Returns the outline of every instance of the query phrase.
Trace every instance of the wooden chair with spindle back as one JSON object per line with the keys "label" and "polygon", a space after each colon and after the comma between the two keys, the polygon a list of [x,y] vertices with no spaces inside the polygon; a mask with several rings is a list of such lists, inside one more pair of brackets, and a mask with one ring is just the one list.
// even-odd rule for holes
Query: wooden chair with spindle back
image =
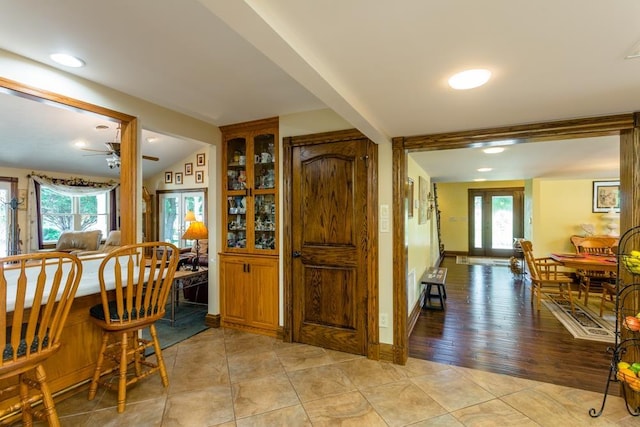
{"label": "wooden chair with spindle back", "polygon": [[[46,360],[57,352],[62,345],[61,336],[82,275],[82,264],[75,255],[59,252],[44,252],[10,256],[0,259],[0,317],[6,322],[0,329],[0,340],[3,344],[3,351],[0,363],[0,380],[10,385],[0,391],[3,400],[0,409],[0,420],[14,419],[20,410],[24,426],[32,426],[34,418],[45,421],[52,426],[60,425],[43,364]],[[17,383],[11,383],[10,379],[17,377]],[[43,404],[43,408],[39,408],[38,402]]]}
{"label": "wooden chair with spindle back", "polygon": [[[616,278],[615,273],[602,271],[580,269],[575,272],[579,280],[578,297],[579,299],[584,291],[584,304],[588,306],[589,292],[598,292],[603,293],[602,297],[605,297],[610,287],[605,288],[604,284],[610,284],[615,282]],[[607,238],[598,236],[592,238],[588,237],[584,237],[580,242],[576,243],[577,253],[597,256],[614,256],[617,243],[617,238]],[[601,304],[601,312],[602,310],[602,302]]]}
{"label": "wooden chair with spindle back", "polygon": [[[168,377],[156,331],[155,322],[164,317],[168,298],[179,259],[179,249],[172,244],[163,242],[147,242],[123,246],[109,253],[101,263],[98,273],[102,303],[91,308],[90,313],[91,318],[103,331],[102,345],[89,391],[89,401],[96,396],[98,385],[118,392],[117,405],[118,413],[125,410],[127,387],[152,374],[159,373],[164,387],[168,387]],[[146,359],[145,350],[153,347],[156,357],[155,363]],[[147,327],[152,340],[144,340],[137,332]],[[112,383],[108,375],[114,372],[118,373],[118,380]],[[128,379],[129,366],[136,368]],[[105,365],[105,359],[111,360],[113,363]]]}
{"label": "wooden chair with spindle back", "polygon": [[536,305],[536,309],[540,311],[541,299],[546,298],[546,294],[556,294],[569,301],[572,312],[575,311],[571,287],[574,278],[571,272],[562,270],[562,265],[548,257],[538,258],[534,257],[531,241],[523,240],[520,242],[530,276],[531,284],[531,303]]}

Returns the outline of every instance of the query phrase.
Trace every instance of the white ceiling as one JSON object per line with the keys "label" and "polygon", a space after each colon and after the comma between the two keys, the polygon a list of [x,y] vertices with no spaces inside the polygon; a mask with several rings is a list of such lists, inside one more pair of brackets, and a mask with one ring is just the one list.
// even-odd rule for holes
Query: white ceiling
{"label": "white ceiling", "polygon": [[[85,59],[87,67],[66,71],[129,94],[219,125],[329,107],[379,144],[395,136],[407,136],[629,112],[640,110],[640,59],[624,60],[640,42],[640,2],[633,0],[579,0],[516,2],[509,0],[406,0],[394,2],[379,0],[351,0],[328,2],[305,0],[135,0],[43,2],[39,0],[0,0],[0,48],[56,67],[47,56],[54,51],[66,51]],[[616,163],[618,154],[616,140],[597,143],[563,142],[558,148],[549,143],[512,146],[507,153],[528,149],[525,159],[509,159],[506,163],[525,176],[567,176],[569,168],[588,169]],[[464,162],[483,158],[471,149],[460,153],[423,154],[425,170],[436,180],[467,180],[476,177],[473,165]],[[454,71],[485,66],[493,71],[493,78],[485,87],[469,91],[455,91],[447,87],[446,80]],[[616,177],[617,168],[599,172],[603,178]],[[444,165],[456,175],[439,173],[434,165]],[[147,147],[143,147],[144,154],[167,158]],[[510,178],[502,166],[494,168],[505,179]],[[560,162],[557,168],[549,167],[552,160]],[[545,172],[533,170],[543,164]]]}

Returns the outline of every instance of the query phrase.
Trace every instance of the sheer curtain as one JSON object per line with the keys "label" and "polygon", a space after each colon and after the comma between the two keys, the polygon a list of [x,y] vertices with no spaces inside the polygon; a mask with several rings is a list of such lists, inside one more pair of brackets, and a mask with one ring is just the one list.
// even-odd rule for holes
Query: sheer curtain
{"label": "sheer curtain", "polygon": [[[27,245],[29,251],[34,252],[38,250],[42,247],[42,231],[40,217],[40,186],[45,186],[54,191],[63,195],[70,196],[80,196],[99,195],[111,192],[120,184],[114,181],[104,182],[96,182],[90,181],[80,178],[74,178],[66,179],[49,177],[32,173],[28,178],[28,225],[29,233]],[[114,197],[112,197],[111,222],[112,229],[116,229],[116,224],[114,204]]]}

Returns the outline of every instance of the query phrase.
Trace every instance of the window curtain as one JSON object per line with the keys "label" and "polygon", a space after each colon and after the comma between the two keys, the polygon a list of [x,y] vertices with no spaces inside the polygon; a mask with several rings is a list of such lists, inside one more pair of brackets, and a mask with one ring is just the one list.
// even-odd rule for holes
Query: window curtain
{"label": "window curtain", "polygon": [[28,178],[28,222],[29,234],[27,246],[30,252],[35,252],[42,248],[42,225],[40,219],[41,215],[40,208],[40,187],[43,185],[58,193],[68,196],[77,196],[98,195],[111,192],[110,204],[111,228],[112,230],[117,228],[117,222],[115,212],[115,190],[120,184],[114,181],[104,182],[96,182],[74,177],[69,179],[57,178],[53,178],[43,175],[32,173]]}

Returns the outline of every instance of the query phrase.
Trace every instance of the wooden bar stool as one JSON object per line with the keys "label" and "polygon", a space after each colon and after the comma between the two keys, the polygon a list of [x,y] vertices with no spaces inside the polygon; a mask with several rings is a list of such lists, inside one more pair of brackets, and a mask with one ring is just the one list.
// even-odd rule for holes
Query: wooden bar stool
{"label": "wooden bar stool", "polygon": [[[33,426],[33,418],[47,421],[50,426],[60,425],[43,364],[47,359],[58,351],[61,345],[61,335],[79,284],[82,273],[82,265],[77,256],[59,252],[46,252],[11,256],[0,259],[0,318],[5,319],[6,323],[0,327],[0,340],[3,344],[3,353],[0,362],[0,381],[17,377],[17,383],[0,390],[0,395],[4,399],[0,408],[0,420],[17,415],[18,411],[22,411],[22,421],[25,426]],[[35,409],[40,401],[43,405],[43,409]]]}
{"label": "wooden bar stool", "polygon": [[[168,295],[172,288],[172,284],[179,258],[179,250],[173,244],[161,242],[147,242],[138,244],[126,245],[109,253],[102,262],[98,271],[102,303],[91,308],[90,313],[91,318],[103,331],[102,345],[88,395],[90,401],[96,396],[98,385],[118,391],[117,408],[119,414],[125,410],[127,387],[154,373],[159,373],[164,387],[168,387],[168,378],[154,322],[164,317]],[[145,359],[145,349],[154,347],[157,362],[153,363]],[[148,327],[151,340],[142,339],[138,331]],[[118,373],[118,381],[113,384],[105,377],[114,372]],[[128,379],[128,371],[131,364],[134,368],[132,376]]]}

